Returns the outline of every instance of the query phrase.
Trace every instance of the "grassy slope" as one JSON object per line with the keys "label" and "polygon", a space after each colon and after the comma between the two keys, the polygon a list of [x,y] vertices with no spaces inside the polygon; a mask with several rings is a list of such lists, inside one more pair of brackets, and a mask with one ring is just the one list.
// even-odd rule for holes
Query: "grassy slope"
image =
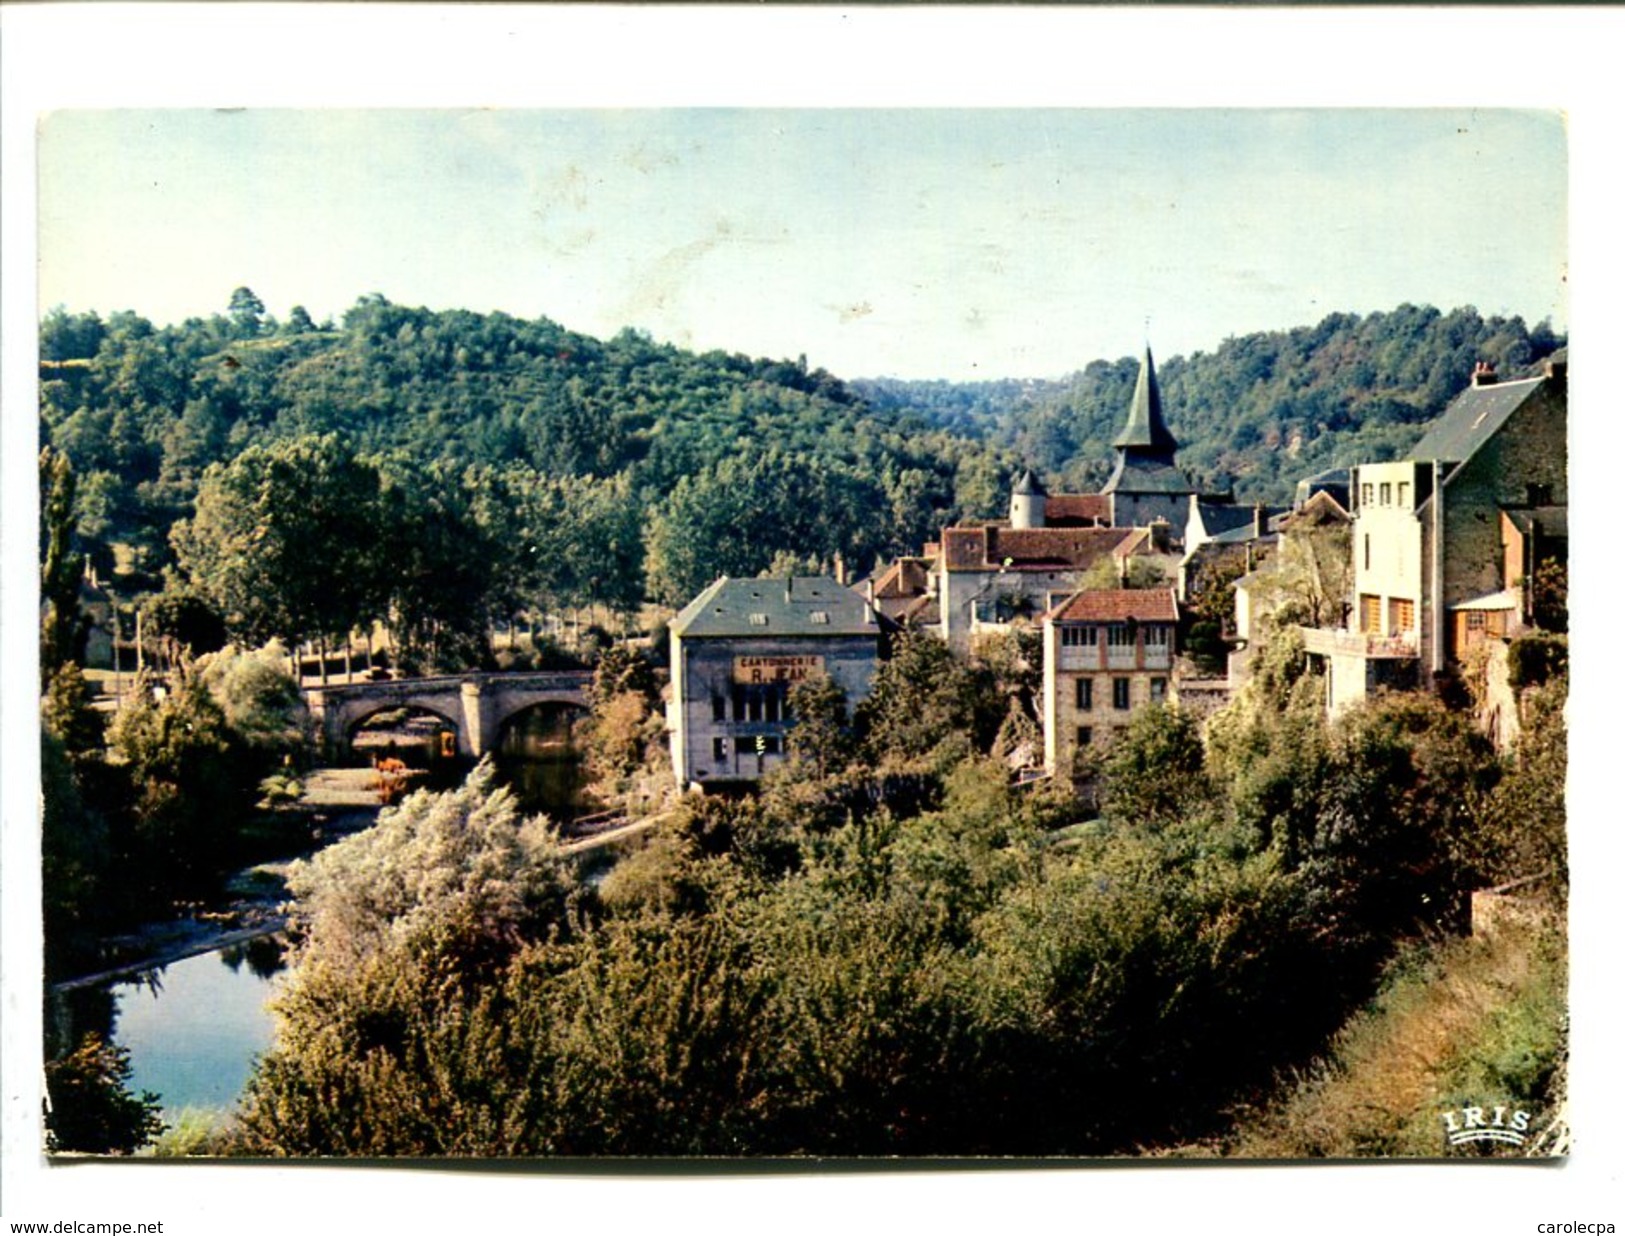
{"label": "grassy slope", "polygon": [[[1560,917],[1546,912],[1534,923],[1508,923],[1486,938],[1453,939],[1409,948],[1396,963],[1379,996],[1342,1028],[1325,1060],[1289,1082],[1268,1108],[1243,1115],[1229,1137],[1218,1144],[1183,1148],[1182,1154],[1256,1159],[1322,1157],[1455,1157],[1468,1154],[1545,1155],[1565,1153],[1566,947]],[[1470,1104],[1489,1108],[1499,1103],[1532,1112],[1532,1135],[1524,1148],[1446,1147],[1441,1113]]]}

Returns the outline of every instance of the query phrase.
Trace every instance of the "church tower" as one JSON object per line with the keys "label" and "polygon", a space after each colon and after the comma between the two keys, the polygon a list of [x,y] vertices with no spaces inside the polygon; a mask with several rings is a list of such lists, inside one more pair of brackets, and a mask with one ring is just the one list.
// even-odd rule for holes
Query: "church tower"
{"label": "church tower", "polygon": [[1117,454],[1116,466],[1102,493],[1111,497],[1113,526],[1147,526],[1159,518],[1178,528],[1184,524],[1193,487],[1173,461],[1179,444],[1164,423],[1160,393],[1149,344],[1144,351],[1126,425],[1112,442]]}

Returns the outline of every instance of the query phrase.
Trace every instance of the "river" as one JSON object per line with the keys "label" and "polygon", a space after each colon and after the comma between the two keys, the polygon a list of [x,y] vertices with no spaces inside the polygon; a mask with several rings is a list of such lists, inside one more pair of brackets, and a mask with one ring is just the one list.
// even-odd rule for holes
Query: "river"
{"label": "river", "polygon": [[[217,1123],[235,1106],[258,1056],[273,1046],[276,1020],[267,1004],[276,990],[283,961],[278,936],[264,935],[101,981],[66,986],[52,994],[52,1033],[59,1044],[76,1043],[91,1031],[124,1047],[130,1055],[130,1090],[158,1095],[166,1121],[175,1126],[183,1117]],[[514,784],[528,810],[545,810],[557,820],[580,812],[582,782],[568,719],[551,716],[510,736],[500,759],[504,778]]]}

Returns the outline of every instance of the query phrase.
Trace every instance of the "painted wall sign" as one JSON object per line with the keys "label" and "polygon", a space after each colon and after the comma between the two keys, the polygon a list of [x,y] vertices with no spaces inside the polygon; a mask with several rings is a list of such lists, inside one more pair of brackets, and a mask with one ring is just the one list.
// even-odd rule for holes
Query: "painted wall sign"
{"label": "painted wall sign", "polygon": [[812,655],[763,655],[734,657],[733,683],[747,685],[775,683],[797,683],[824,671],[824,657]]}

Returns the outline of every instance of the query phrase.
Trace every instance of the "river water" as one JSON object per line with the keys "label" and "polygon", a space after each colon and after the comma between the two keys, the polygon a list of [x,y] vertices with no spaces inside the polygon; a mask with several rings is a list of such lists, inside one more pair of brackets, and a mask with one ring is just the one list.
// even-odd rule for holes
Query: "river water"
{"label": "river water", "polygon": [[182,1110],[194,1108],[223,1111],[232,1107],[247,1081],[256,1057],[272,1046],[275,1022],[266,1004],[277,983],[266,960],[254,960],[241,947],[215,951],[179,961],[146,974],[141,981],[116,983],[111,989],[114,1008],[114,1040],[130,1051],[131,1090],[157,1093],[170,1120]]}
{"label": "river water", "polygon": [[[269,937],[197,955],[143,972],[137,977],[60,993],[56,1009],[60,1034],[70,1043],[93,1031],[128,1049],[131,1068],[130,1090],[158,1094],[167,1120],[173,1125],[182,1112],[201,1111],[220,1117],[233,1108],[250,1075],[256,1058],[273,1046],[276,1022],[267,1004],[276,989],[282,961],[279,943]],[[555,819],[568,819],[581,810],[582,778],[568,718],[549,717],[508,737],[499,760],[505,778],[516,787],[527,810],[544,810]]]}

